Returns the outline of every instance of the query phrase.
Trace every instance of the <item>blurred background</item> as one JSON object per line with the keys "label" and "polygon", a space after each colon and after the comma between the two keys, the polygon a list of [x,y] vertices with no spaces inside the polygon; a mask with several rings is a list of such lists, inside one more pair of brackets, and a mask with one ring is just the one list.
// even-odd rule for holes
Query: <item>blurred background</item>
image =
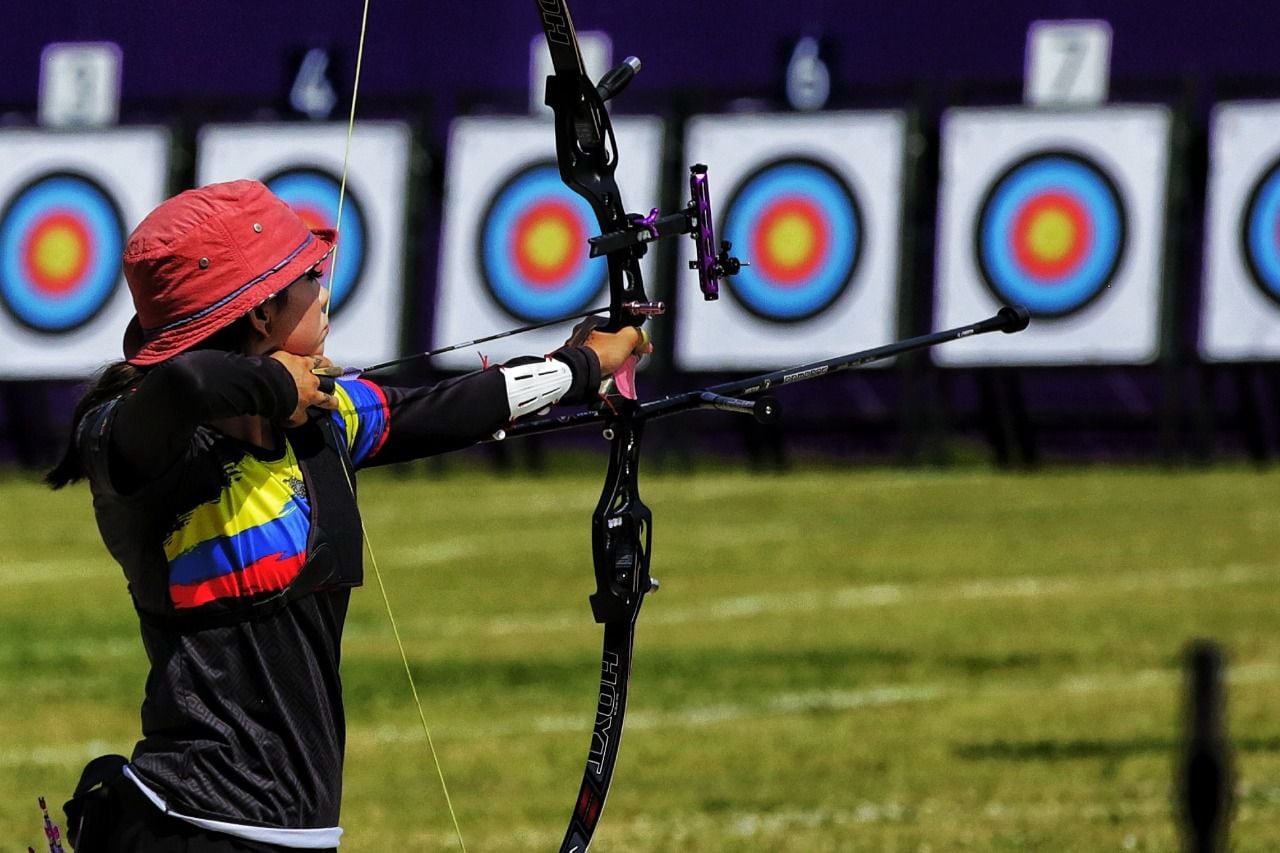
{"label": "blurred background", "polygon": [[[585,0],[574,8],[588,64],[600,71],[634,53],[645,67],[614,105],[621,154],[620,181],[631,210],[672,212],[687,202],[686,166],[707,161],[719,234],[749,263],[719,304],[702,304],[685,269],[686,241],[664,241],[646,259],[650,291],[669,303],[646,382],[653,393],[846,352],[978,319],[1003,303],[1027,304],[1037,321],[1023,336],[957,346],[788,393],[777,428],[729,420],[697,432],[706,443],[771,465],[808,450],[937,463],[972,452],[1012,466],[1056,458],[1268,459],[1277,451],[1276,383],[1267,365],[1280,353],[1280,142],[1280,97],[1270,41],[1277,13],[1255,4],[1041,2],[853,9],[830,1],[612,5]],[[185,187],[235,177],[261,178],[318,225],[335,217],[362,16],[358,3],[169,5],[53,2],[18,14],[0,36],[7,72],[0,81],[0,310],[0,458],[26,466],[47,462],[81,381],[119,353],[118,336],[132,311],[115,261],[122,238],[158,201]],[[603,261],[586,261],[581,240],[595,232],[589,213],[553,176],[551,131],[537,105],[547,64],[535,18],[511,3],[473,2],[448,7],[385,2],[369,15],[329,352],[350,365],[368,363],[602,305]],[[565,332],[558,328],[482,349],[491,358],[549,349]],[[474,351],[409,367],[416,378],[476,367]],[[688,433],[660,439],[678,451],[695,440]]]}
{"label": "blurred background", "polygon": [[[597,848],[634,850],[1174,850],[1178,820],[1211,849],[1233,819],[1235,850],[1273,850],[1280,835],[1280,639],[1275,631],[1280,435],[1280,85],[1274,46],[1280,10],[1258,2],[989,2],[984,4],[572,0],[586,62],[597,76],[634,53],[644,69],[612,105],[627,209],[673,213],[689,202],[688,166],[707,163],[717,232],[748,264],[713,303],[701,299],[684,237],[654,244],[644,262],[649,294],[668,302],[639,385],[644,399],[982,320],[1007,303],[1027,306],[1033,324],[1019,335],[986,335],[782,390],[777,424],[717,412],[656,421],[647,432],[645,496],[656,514],[654,571],[665,583],[642,617],[628,740]],[[30,476],[57,455],[82,383],[115,358],[132,308],[117,262],[126,234],[162,199],[191,186],[245,176],[265,181],[316,227],[334,225],[346,173],[329,355],[356,367],[604,305],[603,262],[586,258],[595,221],[555,174],[552,128],[539,102],[548,62],[533,3],[372,1],[347,155],[362,14],[359,2],[197,4],[52,0],[11,10],[0,43],[0,624],[0,836],[38,838],[34,793],[58,799],[93,754],[129,751],[146,665],[118,570],[104,554],[84,492],[51,494]],[[471,846],[488,850],[550,849],[558,840],[590,730],[600,638],[583,599],[591,586],[586,530],[605,448],[596,434],[564,433],[482,446],[430,467],[368,473],[360,502],[405,632]],[[350,726],[344,849],[455,849],[376,594],[355,599],[343,653]],[[428,382],[480,366],[475,349],[403,366],[397,378]],[[478,347],[491,361],[556,347],[568,324]]]}

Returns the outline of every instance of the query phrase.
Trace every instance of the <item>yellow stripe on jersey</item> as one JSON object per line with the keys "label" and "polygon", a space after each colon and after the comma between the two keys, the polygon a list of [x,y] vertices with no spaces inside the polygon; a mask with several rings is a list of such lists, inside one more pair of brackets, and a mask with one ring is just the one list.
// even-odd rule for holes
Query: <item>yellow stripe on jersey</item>
{"label": "yellow stripe on jersey", "polygon": [[247,454],[228,469],[229,483],[223,489],[218,499],[201,505],[193,509],[164,543],[165,557],[170,561],[204,542],[220,537],[229,537],[272,521],[284,514],[289,503],[296,499],[295,488],[300,488],[303,482],[302,471],[291,446],[285,441],[285,455],[280,460],[264,461]]}
{"label": "yellow stripe on jersey", "polygon": [[360,413],[356,403],[352,398],[349,392],[340,384],[336,384],[334,393],[338,403],[337,413],[339,414],[345,432],[346,444],[349,452],[354,446],[357,439],[360,422]]}

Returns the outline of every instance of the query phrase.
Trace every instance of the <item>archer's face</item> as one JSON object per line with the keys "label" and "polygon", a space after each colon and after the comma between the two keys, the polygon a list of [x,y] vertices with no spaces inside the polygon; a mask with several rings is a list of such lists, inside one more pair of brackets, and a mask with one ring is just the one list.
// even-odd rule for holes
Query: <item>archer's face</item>
{"label": "archer's face", "polygon": [[269,345],[272,350],[276,349],[302,356],[322,355],[329,328],[328,316],[324,310],[329,296],[329,291],[324,285],[327,279],[308,273],[289,286],[286,297],[282,304],[277,303],[269,328]]}

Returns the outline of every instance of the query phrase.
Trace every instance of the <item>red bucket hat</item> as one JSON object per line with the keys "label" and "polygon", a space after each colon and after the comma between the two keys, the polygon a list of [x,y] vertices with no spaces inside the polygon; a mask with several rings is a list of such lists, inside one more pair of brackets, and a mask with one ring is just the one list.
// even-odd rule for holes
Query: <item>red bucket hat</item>
{"label": "red bucket hat", "polygon": [[331,230],[309,229],[299,216],[259,181],[241,180],[188,190],[162,203],[139,224],[128,239],[123,254],[123,268],[137,312],[125,332],[124,353],[127,362],[140,366],[158,363],[188,349],[223,328],[273,296],[323,260],[333,249],[336,234]]}

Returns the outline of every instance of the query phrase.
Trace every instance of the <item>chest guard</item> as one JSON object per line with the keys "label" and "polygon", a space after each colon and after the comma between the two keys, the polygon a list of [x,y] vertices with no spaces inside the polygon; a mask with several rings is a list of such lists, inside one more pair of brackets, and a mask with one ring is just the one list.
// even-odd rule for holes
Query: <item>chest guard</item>
{"label": "chest guard", "polygon": [[314,593],[358,586],[363,583],[363,531],[355,494],[355,479],[344,436],[340,429],[328,415],[314,418],[303,426],[285,431],[301,469],[310,505],[309,530],[305,562],[293,580],[284,588],[252,595],[214,601],[196,608],[180,610],[168,605],[163,616],[149,608],[137,607],[142,620],[163,629],[190,632],[231,625],[264,618],[279,611],[295,600]]}

